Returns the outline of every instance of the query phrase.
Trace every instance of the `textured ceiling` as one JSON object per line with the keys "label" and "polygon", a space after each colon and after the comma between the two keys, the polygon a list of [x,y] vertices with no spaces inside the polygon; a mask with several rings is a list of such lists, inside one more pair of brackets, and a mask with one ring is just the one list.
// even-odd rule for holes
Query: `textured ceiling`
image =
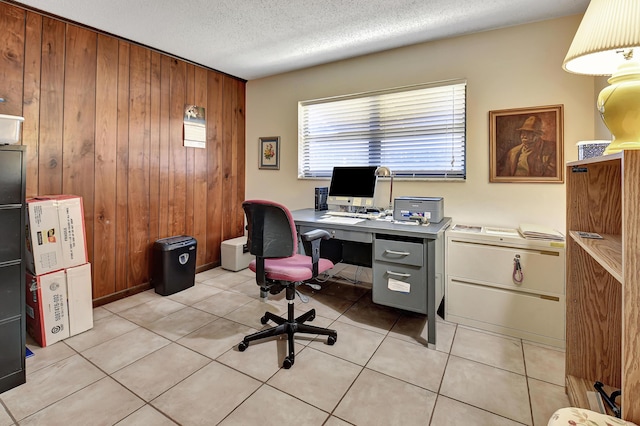
{"label": "textured ceiling", "polygon": [[26,0],[14,1],[139,43],[234,76],[249,80],[370,53],[432,40],[581,13],[585,11],[590,0],[214,0]]}

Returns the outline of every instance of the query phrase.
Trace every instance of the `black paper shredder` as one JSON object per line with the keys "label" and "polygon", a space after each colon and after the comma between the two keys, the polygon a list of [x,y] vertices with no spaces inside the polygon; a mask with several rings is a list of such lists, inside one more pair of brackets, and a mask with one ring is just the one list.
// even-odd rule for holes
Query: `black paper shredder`
{"label": "black paper shredder", "polygon": [[195,285],[196,252],[197,250],[197,242],[195,238],[188,236],[174,236],[157,240],[153,245],[152,254],[152,264],[151,283],[155,288],[155,292],[164,296],[170,295]]}

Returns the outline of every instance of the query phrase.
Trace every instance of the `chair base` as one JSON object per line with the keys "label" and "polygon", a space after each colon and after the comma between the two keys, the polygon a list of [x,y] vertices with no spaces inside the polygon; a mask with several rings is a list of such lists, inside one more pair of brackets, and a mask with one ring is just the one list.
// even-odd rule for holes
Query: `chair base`
{"label": "chair base", "polygon": [[327,345],[333,345],[337,340],[337,333],[335,330],[304,324],[308,321],[312,321],[315,317],[315,309],[312,309],[296,318],[294,318],[294,310],[295,286],[291,285],[286,287],[286,297],[288,301],[288,314],[286,319],[269,312],[265,312],[265,314],[261,319],[261,323],[265,324],[270,320],[278,324],[277,326],[245,336],[243,340],[238,346],[238,351],[245,351],[251,341],[284,334],[288,334],[288,355],[283,362],[283,368],[288,369],[295,363],[294,336],[295,333],[303,333],[324,335],[328,336]]}

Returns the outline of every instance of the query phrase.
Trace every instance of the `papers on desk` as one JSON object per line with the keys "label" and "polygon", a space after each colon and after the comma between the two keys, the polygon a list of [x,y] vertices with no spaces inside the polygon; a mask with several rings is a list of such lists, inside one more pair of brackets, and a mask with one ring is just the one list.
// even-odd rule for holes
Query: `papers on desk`
{"label": "papers on desk", "polygon": [[539,225],[533,224],[521,224],[518,230],[523,237],[527,239],[533,239],[538,240],[545,239],[557,241],[564,241],[564,235],[556,230]]}
{"label": "papers on desk", "polygon": [[484,229],[485,233],[489,234],[500,235],[504,236],[517,237],[520,235],[516,229],[506,228],[484,227]]}
{"label": "papers on desk", "polygon": [[356,224],[366,220],[361,218],[346,217],[338,216],[327,216],[316,220],[319,222],[323,223],[346,224]]}

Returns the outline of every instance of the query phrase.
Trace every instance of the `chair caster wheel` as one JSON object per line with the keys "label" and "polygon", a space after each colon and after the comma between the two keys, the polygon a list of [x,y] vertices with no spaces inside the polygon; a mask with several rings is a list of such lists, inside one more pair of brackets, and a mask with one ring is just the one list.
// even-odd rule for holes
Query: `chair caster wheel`
{"label": "chair caster wheel", "polygon": [[283,368],[286,369],[290,369],[293,364],[293,361],[288,357],[286,357],[283,362]]}
{"label": "chair caster wheel", "polygon": [[310,316],[310,317],[306,320],[310,322],[314,320],[315,318],[315,312],[314,314]]}
{"label": "chair caster wheel", "polygon": [[261,320],[261,324],[266,325],[268,321],[268,318],[266,316],[262,316],[264,317],[261,317],[260,322]]}
{"label": "chair caster wheel", "polygon": [[329,345],[334,345],[337,340],[337,336],[328,336],[327,343]]}
{"label": "chair caster wheel", "polygon": [[238,345],[238,350],[242,352],[245,351],[248,346],[248,343],[242,342]]}

